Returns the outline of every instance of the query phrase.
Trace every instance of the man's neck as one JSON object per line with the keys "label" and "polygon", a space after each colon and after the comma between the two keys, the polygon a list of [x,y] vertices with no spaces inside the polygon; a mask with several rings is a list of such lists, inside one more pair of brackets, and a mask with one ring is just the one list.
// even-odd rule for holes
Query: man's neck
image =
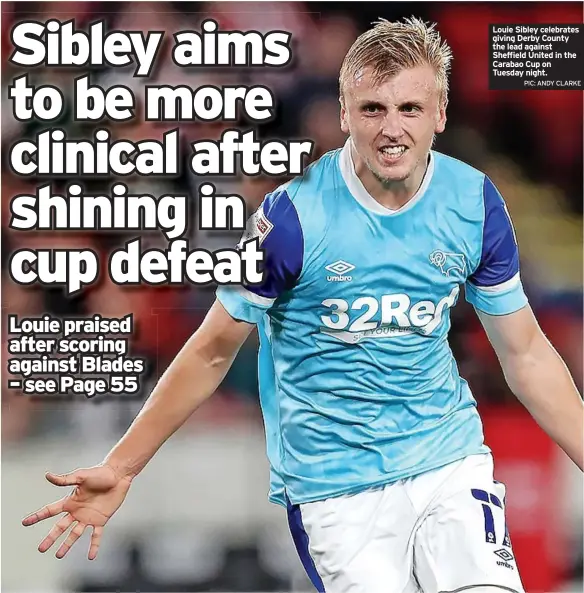
{"label": "man's neck", "polygon": [[422,183],[429,164],[429,154],[427,159],[419,164],[410,176],[404,180],[397,181],[383,182],[374,175],[364,161],[357,153],[351,143],[351,156],[353,161],[356,174],[367,191],[380,205],[390,210],[398,210],[407,204],[415,195],[418,191]]}

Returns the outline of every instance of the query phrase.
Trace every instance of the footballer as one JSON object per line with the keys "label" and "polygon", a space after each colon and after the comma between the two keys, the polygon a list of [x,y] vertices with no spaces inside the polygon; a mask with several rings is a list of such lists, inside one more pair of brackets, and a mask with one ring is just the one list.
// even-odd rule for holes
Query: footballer
{"label": "footballer", "polygon": [[250,219],[242,242],[257,240],[265,252],[264,281],[258,285],[221,287],[207,317],[167,369],[126,434],[98,466],[46,478],[57,486],[75,486],[72,493],[25,518],[24,526],[64,513],[38,548],[45,553],[70,526],[74,526],[56,553],[62,558],[88,526],[92,528],[89,559],[97,556],[104,526],[124,501],[130,485],[158,449],[218,387],[243,343],[256,326],[259,333],[260,396],[271,472],[270,500],[285,507],[298,553],[317,591],[329,593],[414,593],[419,592],[524,593],[505,519],[505,487],[493,478],[493,463],[472,392],[459,372],[448,343],[451,311],[464,285],[466,299],[474,306],[502,366],[508,385],[546,433],[583,469],[584,404],[565,365],[540,329],[522,287],[516,238],[503,197],[485,173],[433,149],[434,137],[445,129],[451,51],[433,26],[413,17],[402,22],[380,21],[354,41],[340,70],[341,129],[349,136],[345,145],[322,156],[302,174],[270,193]]}

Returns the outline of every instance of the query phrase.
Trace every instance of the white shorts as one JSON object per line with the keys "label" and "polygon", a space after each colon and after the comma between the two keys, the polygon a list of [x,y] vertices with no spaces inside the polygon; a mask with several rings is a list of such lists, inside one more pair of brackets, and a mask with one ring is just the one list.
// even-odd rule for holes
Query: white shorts
{"label": "white shorts", "polygon": [[496,586],[507,592],[524,593],[511,547],[504,514],[505,486],[493,480],[493,461],[491,455],[475,455],[421,475],[357,494],[289,507],[290,526],[298,552],[310,578],[318,591],[329,593],[428,593],[453,592],[476,586]]}

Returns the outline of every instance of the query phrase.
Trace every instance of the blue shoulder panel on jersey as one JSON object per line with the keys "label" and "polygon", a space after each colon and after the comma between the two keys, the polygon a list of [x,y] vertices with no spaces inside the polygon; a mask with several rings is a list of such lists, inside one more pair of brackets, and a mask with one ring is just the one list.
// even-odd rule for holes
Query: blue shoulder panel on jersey
{"label": "blue shoulder panel on jersey", "polygon": [[265,252],[264,267],[264,282],[258,285],[245,287],[251,292],[265,298],[276,298],[285,291],[291,289],[295,284],[303,267],[303,236],[297,212],[287,192],[282,190],[267,195],[262,205],[264,217],[274,226],[266,236],[261,246]]}
{"label": "blue shoulder panel on jersey", "polygon": [[483,226],[483,242],[480,262],[474,273],[469,277],[466,289],[466,299],[480,310],[492,315],[504,315],[518,310],[528,303],[519,278],[519,256],[515,233],[504,200],[489,178],[485,176],[483,191],[485,214]]}
{"label": "blue shoulder panel on jersey", "polygon": [[483,244],[480,264],[469,280],[476,286],[496,286],[509,280],[519,272],[519,261],[518,250],[515,238],[514,230],[503,199],[489,178],[485,176],[483,192],[485,211],[485,217],[483,231]]}
{"label": "blue shoulder panel on jersey", "polygon": [[264,281],[257,285],[235,286],[231,285],[219,286],[216,294],[219,300],[233,318],[251,323],[258,323],[270,308],[277,297],[294,286],[302,270],[304,245],[302,231],[296,209],[285,190],[279,190],[267,195],[262,204],[248,222],[248,236],[261,238],[261,248],[264,252]]}

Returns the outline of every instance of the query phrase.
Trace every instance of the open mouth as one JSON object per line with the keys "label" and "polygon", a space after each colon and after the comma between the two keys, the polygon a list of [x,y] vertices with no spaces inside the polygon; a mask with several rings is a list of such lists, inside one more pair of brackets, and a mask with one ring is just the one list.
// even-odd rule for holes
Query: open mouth
{"label": "open mouth", "polygon": [[400,160],[409,148],[403,145],[398,145],[396,146],[385,146],[378,149],[383,161],[392,164]]}

